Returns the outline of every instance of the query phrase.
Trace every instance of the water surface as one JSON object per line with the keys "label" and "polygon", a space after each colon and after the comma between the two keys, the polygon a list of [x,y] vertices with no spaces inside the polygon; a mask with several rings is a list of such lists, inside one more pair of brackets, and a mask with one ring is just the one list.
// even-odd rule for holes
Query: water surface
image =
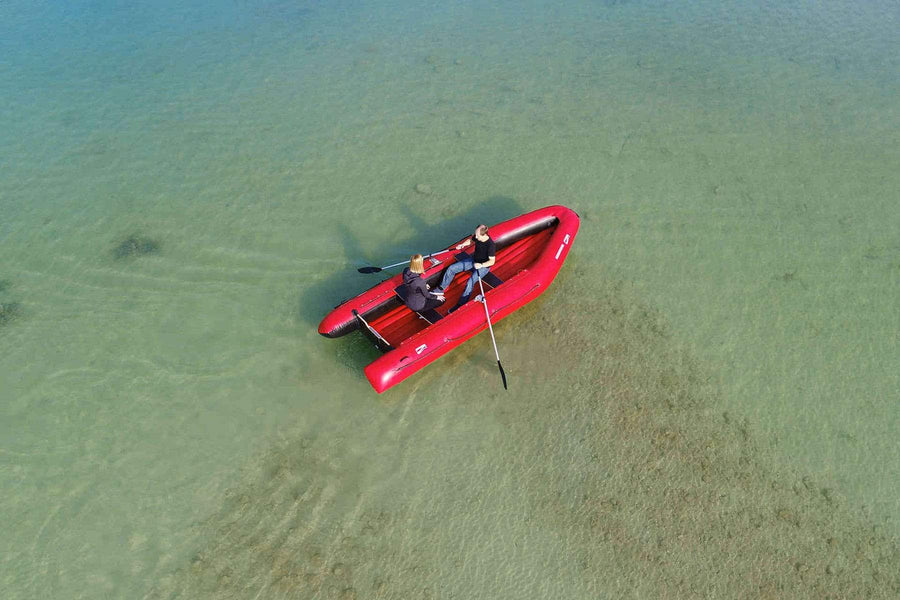
{"label": "water surface", "polygon": [[[8,597],[517,597],[722,596],[777,597],[893,597],[900,504],[898,446],[900,241],[897,5],[893,3],[569,3],[432,3],[200,2],[187,7],[159,0],[140,7],[113,2],[0,3],[0,306],[0,477],[3,515],[0,576]],[[384,264],[455,241],[479,222],[493,223],[554,202],[574,207],[584,220],[568,263],[545,296],[495,328],[512,390],[502,393],[489,341],[481,336],[385,395],[374,395],[361,373],[376,352],[357,336],[325,341],[314,329],[330,306],[376,282],[354,272],[362,264]]]}

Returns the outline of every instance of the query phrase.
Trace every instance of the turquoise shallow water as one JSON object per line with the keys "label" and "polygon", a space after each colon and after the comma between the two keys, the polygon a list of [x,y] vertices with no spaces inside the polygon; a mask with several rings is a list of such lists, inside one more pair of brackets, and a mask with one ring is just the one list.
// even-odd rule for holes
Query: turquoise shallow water
{"label": "turquoise shallow water", "polygon": [[[185,6],[161,1],[138,7],[115,2],[0,3],[0,306],[0,513],[0,580],[8,598],[189,596],[214,563],[223,582],[223,564],[293,531],[286,546],[345,583],[311,587],[321,598],[350,588],[400,598],[421,580],[436,597],[589,597],[637,587],[582,578],[584,548],[575,518],[545,519],[548,505],[558,508],[590,486],[620,477],[612,459],[598,472],[582,442],[602,410],[579,399],[589,362],[570,378],[559,378],[560,364],[529,362],[545,331],[577,332],[585,354],[604,352],[604,325],[584,310],[559,323],[571,300],[605,297],[613,280],[667,324],[667,344],[690,356],[717,391],[708,419],[725,412],[750,422],[775,469],[795,469],[836,490],[879,531],[899,534],[900,210],[897,7],[892,3],[619,3],[525,4],[245,2],[210,1]],[[502,400],[488,342],[482,338],[381,398],[373,394],[361,372],[375,352],[361,339],[323,340],[314,327],[332,304],[371,285],[354,267],[389,262],[457,239],[479,221],[494,222],[552,202],[578,209],[584,222],[568,265],[542,302],[496,330],[514,392]],[[243,572],[247,595],[291,596],[298,588]],[[131,235],[154,239],[159,252],[116,259],[115,247]],[[289,519],[278,513],[297,502],[304,506]],[[545,398],[572,398],[564,409]],[[273,555],[273,571],[288,563]]]}

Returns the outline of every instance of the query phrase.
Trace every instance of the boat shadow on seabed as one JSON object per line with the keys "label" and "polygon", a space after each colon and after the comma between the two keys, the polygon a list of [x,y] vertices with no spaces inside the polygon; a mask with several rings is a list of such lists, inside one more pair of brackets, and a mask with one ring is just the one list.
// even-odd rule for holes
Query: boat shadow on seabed
{"label": "boat shadow on seabed", "polygon": [[300,295],[296,316],[301,323],[315,327],[328,312],[344,300],[355,295],[400,272],[402,266],[376,274],[359,274],[356,269],[366,264],[377,266],[402,260],[406,256],[417,252],[425,254],[435,251],[466,236],[480,223],[491,224],[505,220],[524,212],[520,204],[511,198],[497,195],[483,201],[448,218],[431,222],[424,220],[417,209],[404,205],[397,208],[398,218],[403,217],[409,222],[410,237],[401,241],[384,234],[383,250],[369,262],[363,261],[367,254],[360,245],[357,231],[343,223],[338,224],[331,235],[337,236],[349,259],[346,266],[306,286]]}

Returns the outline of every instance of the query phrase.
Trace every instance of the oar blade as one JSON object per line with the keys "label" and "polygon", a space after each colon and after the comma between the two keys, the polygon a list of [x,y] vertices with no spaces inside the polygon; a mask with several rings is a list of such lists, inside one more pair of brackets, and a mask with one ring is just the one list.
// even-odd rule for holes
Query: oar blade
{"label": "oar blade", "polygon": [[500,372],[504,389],[508,391],[507,381],[505,373],[503,368],[502,365],[498,359],[498,365]]}
{"label": "oar blade", "polygon": [[383,270],[379,267],[369,266],[358,268],[358,272],[364,274],[368,274],[377,273]]}

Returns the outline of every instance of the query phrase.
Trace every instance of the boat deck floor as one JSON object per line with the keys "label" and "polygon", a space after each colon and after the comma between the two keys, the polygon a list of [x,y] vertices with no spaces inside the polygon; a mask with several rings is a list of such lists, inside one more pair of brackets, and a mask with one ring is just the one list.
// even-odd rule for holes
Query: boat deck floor
{"label": "boat deck floor", "polygon": [[[531,265],[537,259],[556,227],[552,227],[523,238],[497,251],[495,263],[490,272],[502,281],[506,281]],[[369,321],[369,325],[379,333],[389,344],[395,348],[408,338],[431,325],[436,315],[421,315],[401,304],[376,318]],[[469,271],[458,274],[445,291],[446,301],[434,310],[442,319],[458,301],[464,290],[467,280],[473,274]],[[456,260],[455,256],[443,262],[443,267],[438,274],[429,276],[428,281],[432,288],[437,286],[446,268]],[[490,287],[489,279],[484,279],[486,292]],[[471,298],[479,293],[477,282]]]}

